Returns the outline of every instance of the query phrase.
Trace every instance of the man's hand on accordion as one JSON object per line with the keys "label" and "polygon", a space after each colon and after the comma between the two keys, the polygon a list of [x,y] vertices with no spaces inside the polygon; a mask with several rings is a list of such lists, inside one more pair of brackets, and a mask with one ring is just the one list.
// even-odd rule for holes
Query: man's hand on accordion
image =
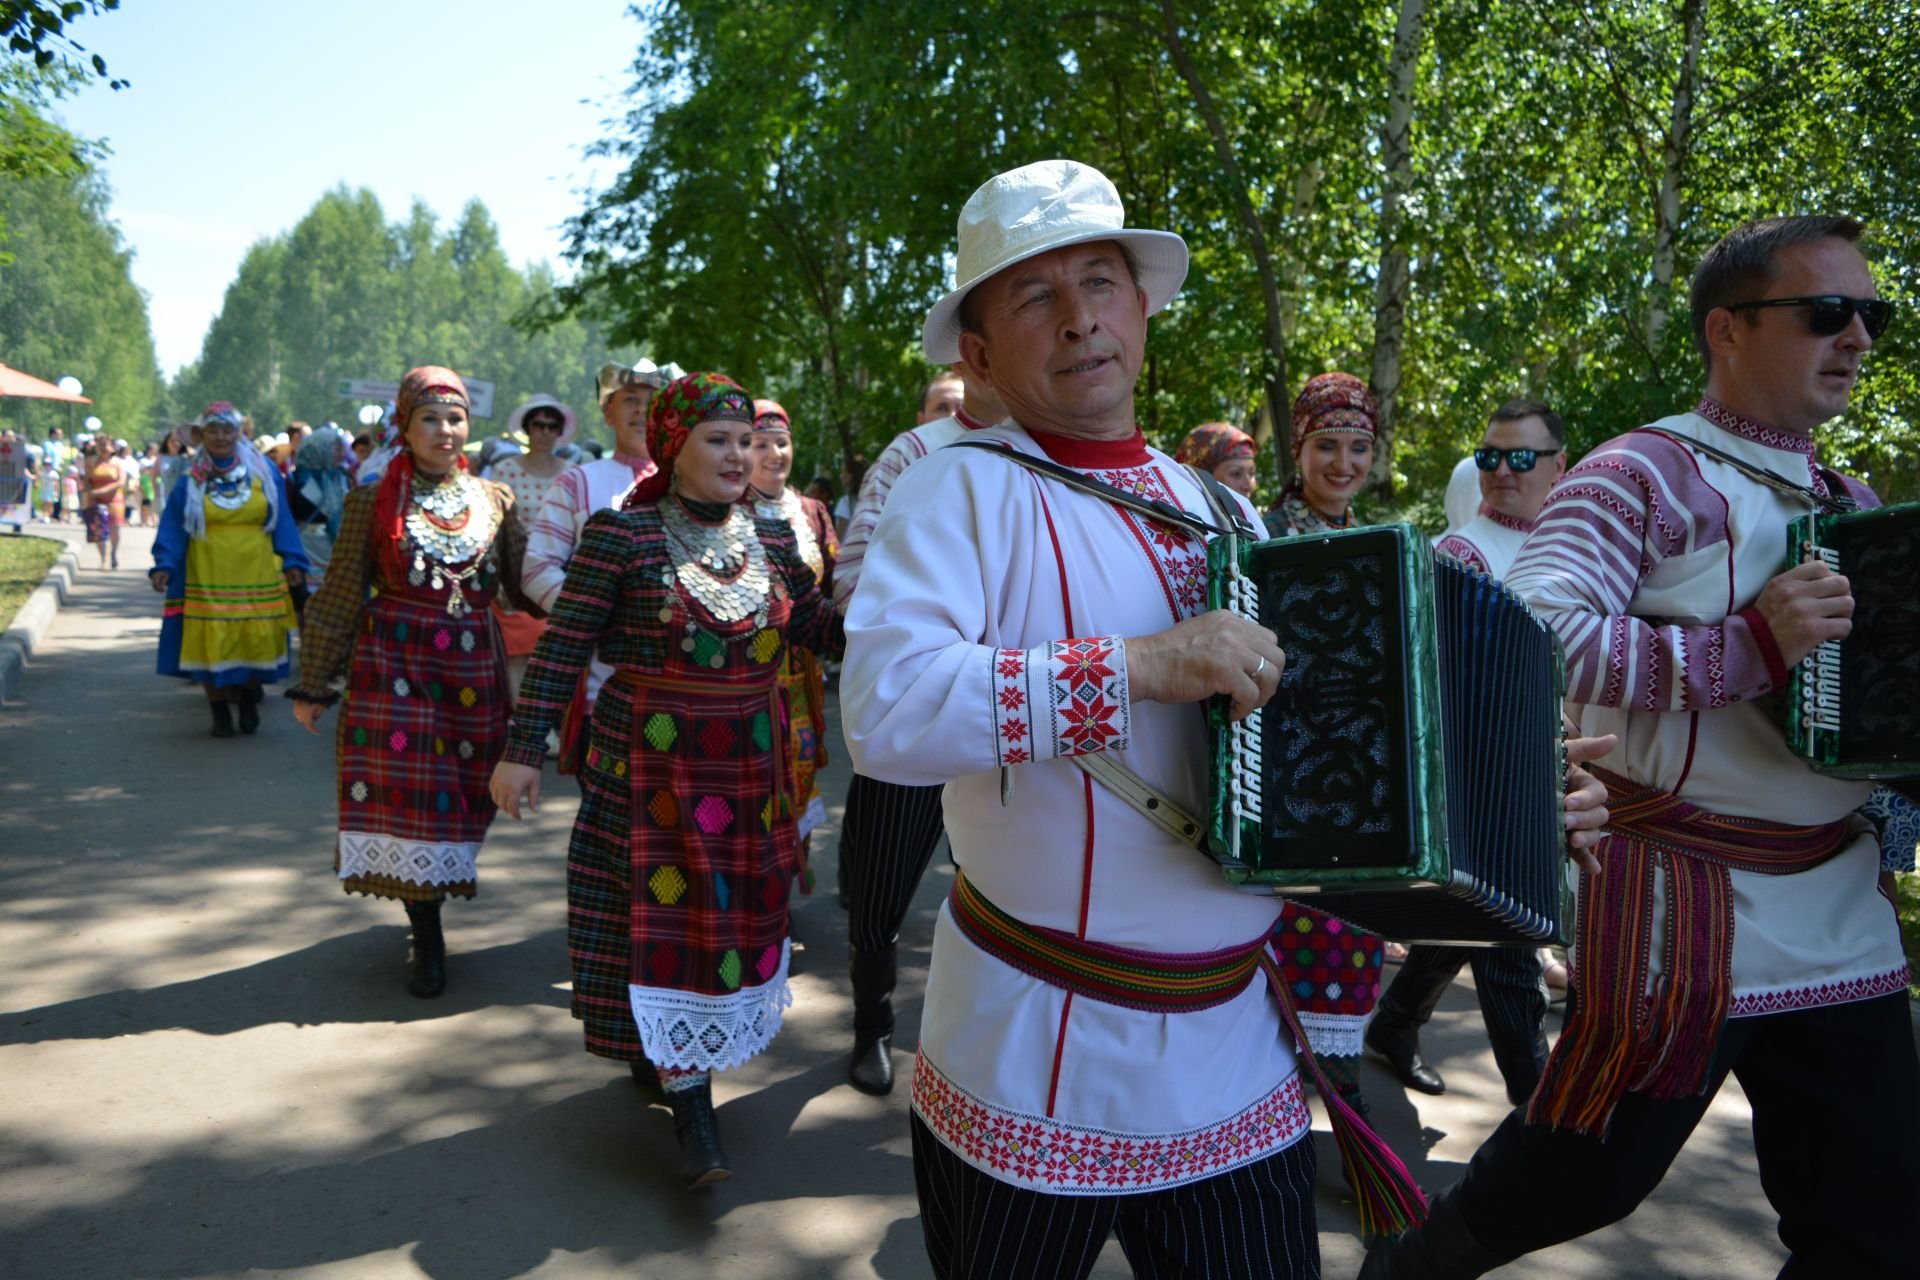
{"label": "man's hand on accordion", "polygon": [[1770,580],[1753,605],[1767,623],[1784,664],[1790,669],[1823,643],[1844,638],[1850,633],[1854,603],[1848,580],[1817,559],[1797,565]]}
{"label": "man's hand on accordion", "polygon": [[1126,639],[1126,660],[1129,686],[1133,700],[1178,704],[1197,702],[1218,694],[1232,699],[1231,718],[1237,722],[1265,704],[1277,689],[1286,658],[1273,632],[1226,609],[1205,612],[1160,632]]}
{"label": "man's hand on accordion", "polygon": [[1609,818],[1606,785],[1579,765],[1604,758],[1617,744],[1617,736],[1609,734],[1597,737],[1569,737],[1564,741],[1568,768],[1564,806],[1570,858],[1588,875],[1601,874],[1601,864],[1589,850],[1604,836],[1601,829]]}

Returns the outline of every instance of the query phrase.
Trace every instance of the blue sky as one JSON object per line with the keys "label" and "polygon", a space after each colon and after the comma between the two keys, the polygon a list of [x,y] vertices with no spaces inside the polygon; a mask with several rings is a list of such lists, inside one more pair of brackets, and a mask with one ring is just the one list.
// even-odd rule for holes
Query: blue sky
{"label": "blue sky", "polygon": [[160,367],[169,376],[193,358],[247,247],[293,226],[322,193],[340,183],[373,189],[392,221],[420,197],[446,221],[477,195],[496,218],[507,255],[518,264],[544,258],[560,265],[560,223],[583,204],[583,190],[610,180],[614,167],[583,155],[620,114],[642,28],[622,0],[552,0],[542,6],[504,0],[324,0],[124,0],[122,10],[76,22],[74,35],[132,86],[116,93],[99,84],[58,105],[57,113],[76,133],[107,140],[114,153],[103,165],[113,189],[112,213],[134,253],[133,278],[147,294]]}

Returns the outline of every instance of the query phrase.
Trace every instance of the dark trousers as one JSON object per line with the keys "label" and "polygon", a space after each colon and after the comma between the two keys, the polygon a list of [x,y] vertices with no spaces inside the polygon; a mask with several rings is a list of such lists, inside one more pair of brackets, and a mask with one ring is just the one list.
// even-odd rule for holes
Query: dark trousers
{"label": "dark trousers", "polygon": [[860,952],[874,952],[894,945],[920,882],[944,831],[940,786],[916,787],[885,782],[855,773],[848,790],[839,851],[846,870],[850,945]]}
{"label": "dark trousers", "polygon": [[1075,1280],[1090,1274],[1109,1234],[1117,1234],[1135,1276],[1187,1280],[1316,1280],[1320,1273],[1313,1195],[1314,1153],[1310,1135],[1265,1160],[1171,1190],[1107,1196],[1058,1195],[1012,1186],[966,1163],[935,1137],[916,1114],[911,1119],[915,1176],[923,1230],[934,1273],[941,1280]]}
{"label": "dark trousers", "polygon": [[1549,1002],[1537,948],[1532,946],[1458,947],[1415,945],[1382,999],[1378,1018],[1409,1023],[1416,1031],[1427,1023],[1441,996],[1464,965],[1471,965],[1484,1024],[1510,1098],[1517,1104],[1531,1096],[1545,1066],[1546,1048],[1543,1025]]}
{"label": "dark trousers", "polygon": [[1477,1152],[1457,1193],[1467,1227],[1483,1246],[1510,1259],[1577,1237],[1624,1218],[1658,1185],[1730,1070],[1752,1103],[1754,1140],[1763,1189],[1779,1218],[1779,1235],[1791,1254],[1782,1279],[1914,1277],[1920,1270],[1910,1217],[1920,1200],[1920,1071],[1906,995],[1898,993],[1866,1001],[1731,1020],[1722,1033],[1702,1097],[1658,1102],[1630,1093],[1620,1102],[1605,1140],[1523,1124],[1521,1111],[1511,1114]]}

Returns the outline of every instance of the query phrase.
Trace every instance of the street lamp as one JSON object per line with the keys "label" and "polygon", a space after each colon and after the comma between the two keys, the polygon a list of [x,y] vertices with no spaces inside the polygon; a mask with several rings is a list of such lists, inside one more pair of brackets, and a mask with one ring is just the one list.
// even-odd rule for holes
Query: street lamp
{"label": "street lamp", "polygon": [[[56,385],[58,389],[72,397],[79,397],[83,391],[82,383],[70,374],[59,379]],[[72,437],[74,433],[74,405],[76,401],[70,400],[68,404],[69,420],[68,436]],[[70,438],[68,444],[72,443]]]}

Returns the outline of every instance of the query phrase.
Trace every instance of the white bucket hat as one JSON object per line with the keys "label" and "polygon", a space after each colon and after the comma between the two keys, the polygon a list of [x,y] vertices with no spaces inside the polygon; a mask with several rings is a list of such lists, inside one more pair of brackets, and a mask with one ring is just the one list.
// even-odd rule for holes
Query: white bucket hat
{"label": "white bucket hat", "polygon": [[574,410],[551,395],[540,393],[534,395],[514,409],[507,420],[505,434],[525,439],[527,434],[524,425],[525,418],[537,407],[554,411],[562,418],[563,428],[555,443],[556,448],[571,441],[577,429],[578,421]]}
{"label": "white bucket hat", "polygon": [[1139,286],[1146,292],[1148,316],[1162,310],[1177,293],[1188,272],[1189,255],[1182,237],[1170,232],[1124,228],[1124,209],[1113,183],[1092,167],[1068,160],[1048,160],[1000,174],[976,190],[959,214],[955,288],[930,309],[922,333],[927,360],[942,365],[960,360],[960,303],[973,288],[1015,263],[1069,245],[1108,239],[1123,243],[1134,256]]}

